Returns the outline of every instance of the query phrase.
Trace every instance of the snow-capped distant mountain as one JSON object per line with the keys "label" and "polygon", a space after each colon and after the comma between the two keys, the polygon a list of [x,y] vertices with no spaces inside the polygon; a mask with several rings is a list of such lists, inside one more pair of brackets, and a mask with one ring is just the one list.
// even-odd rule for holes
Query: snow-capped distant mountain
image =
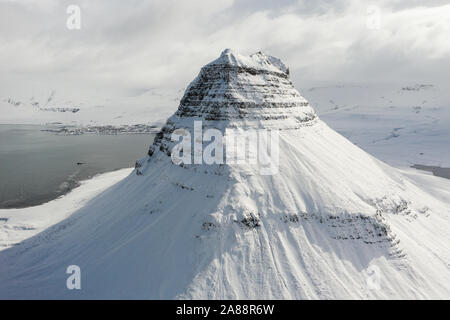
{"label": "snow-capped distant mountain", "polygon": [[0,124],[31,124],[44,125],[50,123],[56,123],[64,125],[89,126],[115,125],[116,126],[141,124],[146,123],[157,124],[163,122],[173,111],[180,95],[177,90],[147,90],[127,95],[107,96],[99,94],[87,94],[82,98],[76,95],[70,98],[55,90],[42,90],[30,97],[20,97],[0,92]]}
{"label": "snow-capped distant mountain", "polygon": [[448,88],[441,85],[417,84],[394,84],[390,83],[378,84],[366,84],[352,85],[346,84],[307,88],[303,89],[303,94],[317,111],[321,118],[334,129],[365,150],[392,165],[399,166],[410,166],[416,164],[422,164],[446,167],[450,167],[450,150],[448,141],[450,136],[450,94]]}
{"label": "snow-capped distant mountain", "polygon": [[[400,172],[373,157],[327,126],[292,85],[287,67],[279,60],[261,53],[245,57],[227,49],[218,59],[205,66],[187,89],[178,109],[158,134],[146,157],[137,162],[132,174],[92,200],[69,218],[19,245],[0,252],[0,298],[195,298],[290,299],[319,298],[450,298],[450,200],[433,197]],[[201,121],[203,127],[223,132],[230,128],[243,135],[254,129],[276,131],[279,141],[277,170],[271,174],[261,174],[265,166],[261,163],[217,164],[174,164],[173,159],[175,143],[171,134],[196,127],[194,121]],[[66,290],[66,269],[71,264],[81,268],[82,290]]]}

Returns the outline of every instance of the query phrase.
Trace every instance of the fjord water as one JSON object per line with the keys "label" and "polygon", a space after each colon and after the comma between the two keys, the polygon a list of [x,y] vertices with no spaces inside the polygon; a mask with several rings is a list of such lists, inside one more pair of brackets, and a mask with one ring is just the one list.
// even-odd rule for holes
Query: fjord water
{"label": "fjord water", "polygon": [[434,176],[438,176],[444,178],[450,179],[450,168],[441,167],[437,166],[431,166],[416,164],[410,167],[420,170],[422,170],[432,172]]}
{"label": "fjord water", "polygon": [[59,135],[46,131],[50,127],[31,125],[0,125],[0,208],[16,208],[36,205],[44,203],[66,193],[78,185],[79,181],[89,178],[97,174],[133,166],[135,161],[143,156],[148,146],[153,142],[154,134],[130,134],[108,135],[94,134],[72,135]]}

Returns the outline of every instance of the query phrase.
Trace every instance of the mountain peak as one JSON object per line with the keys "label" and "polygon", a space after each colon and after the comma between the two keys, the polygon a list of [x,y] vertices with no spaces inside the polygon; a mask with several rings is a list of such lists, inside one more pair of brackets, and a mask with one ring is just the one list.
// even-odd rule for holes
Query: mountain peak
{"label": "mountain peak", "polygon": [[221,53],[220,57],[208,64],[206,67],[210,66],[225,65],[232,67],[236,67],[247,68],[257,70],[264,70],[268,72],[285,73],[287,76],[289,73],[288,67],[279,59],[273,56],[267,55],[260,51],[256,53],[249,56],[243,55],[231,49],[226,49]]}
{"label": "mountain peak", "polygon": [[293,86],[289,79],[288,68],[280,59],[259,52],[246,57],[230,49],[225,49],[219,58],[209,63],[203,67],[198,75],[187,88],[176,113],[167,120],[166,124],[157,135],[154,142],[149,151],[149,155],[153,155],[156,150],[160,150],[169,155],[172,145],[171,136],[174,131],[181,128],[193,128],[194,122],[200,120],[210,127],[222,130],[230,127],[235,128],[281,130],[296,129],[314,124],[318,119],[314,110]]}
{"label": "mountain peak", "polygon": [[[256,121],[258,126],[263,126],[275,120],[284,120],[274,125],[279,128],[288,126],[294,127],[316,119],[316,114],[309,104],[294,87],[289,78],[288,67],[279,59],[259,52],[248,56],[242,55],[230,49],[225,49],[219,58],[204,66],[198,75],[187,88],[175,115],[180,118],[196,117],[204,120],[251,121]],[[173,117],[170,121],[176,121]]]}

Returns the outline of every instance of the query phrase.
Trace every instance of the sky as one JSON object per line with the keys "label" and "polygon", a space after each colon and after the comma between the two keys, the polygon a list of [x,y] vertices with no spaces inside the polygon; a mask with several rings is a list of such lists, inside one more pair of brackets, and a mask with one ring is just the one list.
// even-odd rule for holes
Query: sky
{"label": "sky", "polygon": [[[148,90],[173,89],[182,90],[196,76],[202,66],[218,57],[224,49],[231,48],[243,54],[249,54],[260,51],[281,58],[289,67],[294,84],[305,87],[320,82],[342,83],[387,82],[441,83],[446,81],[450,72],[450,2],[434,0],[385,1],[327,0],[270,1],[264,0],[185,1],[99,0],[0,0],[0,88],[25,95],[36,87],[60,89],[81,95],[88,91],[129,95],[137,95]],[[80,9],[79,19],[74,21],[74,12],[69,10],[74,6]],[[74,27],[73,21],[79,22],[79,29]]]}

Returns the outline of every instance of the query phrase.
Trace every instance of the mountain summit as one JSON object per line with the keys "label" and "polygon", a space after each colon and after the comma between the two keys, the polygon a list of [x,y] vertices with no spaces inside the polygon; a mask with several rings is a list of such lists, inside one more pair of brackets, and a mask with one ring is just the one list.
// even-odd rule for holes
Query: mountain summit
{"label": "mountain summit", "polygon": [[[137,161],[135,172],[95,198],[69,218],[15,247],[0,252],[0,298],[123,298],[172,299],[176,298],[219,299],[443,298],[450,297],[449,203],[437,199],[417,186],[399,171],[377,160],[328,127],[295,89],[289,79],[289,69],[278,59],[261,53],[245,56],[226,49],[218,59],[204,66],[186,90],[178,109],[157,135],[146,157]],[[237,139],[255,136],[259,148],[274,136],[276,142],[264,151],[275,170],[264,171],[268,164],[258,158],[261,150],[251,150],[251,139],[240,145]],[[81,269],[82,290],[67,290],[65,270],[73,264]],[[253,155],[257,161],[245,161]]]}
{"label": "mountain summit", "polygon": [[170,141],[172,133],[177,129],[182,128],[193,130],[193,121],[202,121],[204,128],[212,127],[223,131],[226,128],[255,129],[296,129],[312,123],[317,119],[317,115],[306,100],[295,89],[290,81],[288,68],[278,59],[259,52],[250,56],[243,56],[228,49],[223,51],[220,57],[203,67],[198,75],[188,87],[175,114],[170,117],[150,149],[149,155],[153,154],[156,147],[168,153],[173,145]]}
{"label": "mountain summit", "polygon": [[278,59],[259,53],[249,56],[243,56],[226,49],[218,59],[204,66],[194,81],[190,84],[181,100],[179,108],[175,115],[181,118],[192,117],[198,117],[204,120],[225,120],[232,121],[236,120],[257,121],[259,125],[268,123],[272,124],[274,120],[283,120],[278,122],[276,127],[284,128],[290,125],[296,127],[300,123],[311,121],[316,118],[315,112],[293,86],[289,78],[288,68]]}

